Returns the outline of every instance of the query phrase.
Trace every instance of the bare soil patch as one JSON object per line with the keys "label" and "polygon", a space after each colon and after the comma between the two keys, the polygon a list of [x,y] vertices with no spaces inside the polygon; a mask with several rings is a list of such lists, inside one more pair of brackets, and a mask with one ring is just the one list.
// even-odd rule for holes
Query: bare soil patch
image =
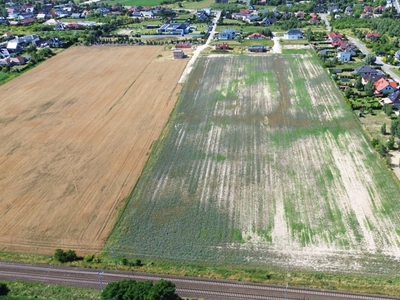
{"label": "bare soil patch", "polygon": [[75,47],[64,52],[16,79],[0,87],[0,192],[0,250],[45,253],[53,253],[55,248],[73,249],[82,254],[99,250],[102,246],[114,224],[118,207],[131,191],[146,161],[152,144],[158,137],[168,118],[180,91],[178,80],[187,62],[183,60],[164,59],[170,54],[162,52],[162,47]]}

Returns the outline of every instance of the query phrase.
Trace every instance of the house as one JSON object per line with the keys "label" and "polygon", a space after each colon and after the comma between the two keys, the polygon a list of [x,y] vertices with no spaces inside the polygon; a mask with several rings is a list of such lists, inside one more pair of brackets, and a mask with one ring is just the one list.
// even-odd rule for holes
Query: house
{"label": "house", "polygon": [[53,38],[48,39],[46,42],[41,44],[41,47],[45,47],[49,46],[47,47],[57,48],[62,47],[63,43],[61,40],[56,37],[51,37]]}
{"label": "house", "polygon": [[304,11],[299,11],[294,14],[297,19],[304,19],[305,13]]}
{"label": "house", "polygon": [[359,74],[363,77],[367,75],[380,75],[383,73],[380,71],[375,69],[370,66],[365,65],[355,69],[354,72]]}
{"label": "house", "polygon": [[316,17],[312,17],[308,22],[309,24],[314,25],[318,24],[319,22],[319,21]]}
{"label": "house", "polygon": [[351,52],[347,51],[339,51],[337,55],[338,60],[344,62],[349,62],[351,59]]}
{"label": "house", "polygon": [[142,11],[141,12],[140,11],[141,17],[146,18],[150,18],[150,19],[154,18],[154,15],[152,11]]}
{"label": "house", "polygon": [[379,38],[379,34],[377,33],[372,32],[368,32],[365,37],[367,39],[371,41],[377,41]]}
{"label": "house", "polygon": [[10,57],[10,54],[8,50],[6,49],[8,48],[0,48],[0,58],[3,59]]}
{"label": "house", "polygon": [[353,13],[354,11],[352,7],[348,6],[347,6],[344,11],[345,14],[349,15]]}
{"label": "house", "polygon": [[364,12],[367,13],[373,13],[374,9],[374,7],[372,6],[364,6]]}
{"label": "house", "polygon": [[256,33],[250,34],[248,37],[248,39],[255,40],[259,40],[266,39],[266,36],[257,32]]}
{"label": "house", "polygon": [[388,93],[392,93],[396,90],[397,86],[397,83],[393,81],[389,81],[384,78],[382,78],[375,82],[374,81],[374,85],[376,93],[383,94]]}
{"label": "house", "polygon": [[252,45],[248,47],[248,51],[253,52],[266,52],[267,50],[268,49],[264,46],[260,45]]}
{"label": "house", "polygon": [[33,18],[27,18],[29,19],[24,19],[20,21],[19,22],[20,25],[29,25],[35,22],[35,19]]}
{"label": "house", "polygon": [[224,43],[218,44],[215,45],[216,50],[229,50],[229,43],[225,42]]}
{"label": "house", "polygon": [[347,41],[342,41],[344,40],[340,41],[338,48],[339,49],[343,51],[347,50],[348,51],[353,51],[354,53],[353,55],[357,54],[355,53],[357,49],[357,48],[354,44]]}
{"label": "house", "polygon": [[277,22],[277,18],[275,17],[265,17],[265,19],[264,17],[260,23],[261,24],[267,25],[271,25]]}
{"label": "house", "polygon": [[80,13],[72,13],[71,16],[71,18],[76,19],[80,19],[82,17]]}
{"label": "house", "polygon": [[9,40],[13,38],[13,34],[11,32],[7,32],[2,35],[2,36],[4,40]]}
{"label": "house", "polygon": [[303,32],[301,30],[297,29],[291,29],[289,30],[284,34],[284,38],[289,39],[301,39],[303,36]]}
{"label": "house", "polygon": [[394,57],[397,61],[400,61],[400,50],[399,50],[395,52]]}
{"label": "house", "polygon": [[176,49],[189,48],[189,49],[192,48],[192,44],[189,42],[180,42],[176,44],[175,43],[175,47]]}
{"label": "house", "polygon": [[185,55],[182,49],[175,49],[173,52],[174,59],[182,59],[186,56]]}
{"label": "house", "polygon": [[175,35],[181,35],[188,34],[190,31],[190,24],[186,22],[180,22],[182,23],[176,22],[178,23],[163,24],[158,30],[157,28],[157,33],[165,33]]}
{"label": "house", "polygon": [[398,89],[397,89],[391,94],[387,97],[387,98],[393,106],[393,108],[400,110],[400,90]]}
{"label": "house", "polygon": [[222,40],[232,40],[236,38],[236,30],[234,29],[223,29],[219,34],[219,39]]}
{"label": "house", "polygon": [[47,18],[47,15],[43,13],[40,13],[36,15],[36,18],[39,20],[43,20]]}
{"label": "house", "polygon": [[366,84],[370,81],[375,82],[383,78],[386,78],[382,75],[374,74],[370,75],[368,75],[362,76],[362,84]]}
{"label": "house", "polygon": [[9,53],[18,53],[22,52],[23,48],[22,47],[17,40],[13,40],[8,42],[6,47]]}

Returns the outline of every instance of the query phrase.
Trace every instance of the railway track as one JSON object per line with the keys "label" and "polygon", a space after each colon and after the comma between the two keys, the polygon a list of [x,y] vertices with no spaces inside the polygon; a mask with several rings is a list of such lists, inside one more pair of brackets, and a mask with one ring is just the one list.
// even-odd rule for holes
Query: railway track
{"label": "railway track", "polygon": [[109,270],[89,269],[66,267],[3,262],[0,262],[0,280],[18,280],[28,282],[35,282],[49,284],[98,289],[105,287],[108,283],[124,279],[132,279],[140,281],[150,280],[157,281],[162,278],[169,280],[175,283],[177,289],[177,293],[182,297],[223,300],[242,299],[266,300],[275,299],[286,299],[290,300],[307,299],[311,300],[346,299],[360,299],[367,300],[390,299],[400,299],[400,297],[391,297],[376,295],[370,295],[324,290],[308,289],[271,285],[248,283],[236,281],[220,280],[214,280],[199,278],[179,276],[150,274],[123,271]]}

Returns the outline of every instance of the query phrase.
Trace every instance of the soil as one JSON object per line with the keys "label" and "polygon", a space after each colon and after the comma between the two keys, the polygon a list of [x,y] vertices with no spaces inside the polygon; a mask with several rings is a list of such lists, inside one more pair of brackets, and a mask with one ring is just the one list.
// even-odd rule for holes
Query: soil
{"label": "soil", "polygon": [[188,60],[170,60],[171,52],[163,52],[163,47],[153,46],[98,47],[76,47],[69,49],[10,82],[0,87],[0,172],[0,250],[47,254],[53,253],[56,248],[73,249],[80,255],[94,252],[100,249],[114,226],[119,208],[132,190],[150,153],[152,143],[158,138],[174,106],[181,88],[178,81]]}

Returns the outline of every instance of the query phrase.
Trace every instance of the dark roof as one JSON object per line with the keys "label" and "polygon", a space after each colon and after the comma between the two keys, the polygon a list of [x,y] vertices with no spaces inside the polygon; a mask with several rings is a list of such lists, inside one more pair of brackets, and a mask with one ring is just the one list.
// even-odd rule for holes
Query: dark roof
{"label": "dark roof", "polygon": [[370,66],[365,66],[365,65],[355,69],[355,72],[360,73],[373,73],[378,74],[379,72],[379,71],[375,69]]}
{"label": "dark roof", "polygon": [[363,79],[366,81],[370,81],[371,79],[374,83],[375,82],[385,77],[383,75],[375,74],[370,74],[372,75],[367,75],[363,76]]}
{"label": "dark roof", "polygon": [[301,30],[297,29],[291,29],[287,31],[287,34],[293,35],[300,34],[302,35],[303,33]]}
{"label": "dark roof", "polygon": [[398,88],[397,90],[388,96],[388,98],[393,102],[391,103],[400,102],[400,91]]}

